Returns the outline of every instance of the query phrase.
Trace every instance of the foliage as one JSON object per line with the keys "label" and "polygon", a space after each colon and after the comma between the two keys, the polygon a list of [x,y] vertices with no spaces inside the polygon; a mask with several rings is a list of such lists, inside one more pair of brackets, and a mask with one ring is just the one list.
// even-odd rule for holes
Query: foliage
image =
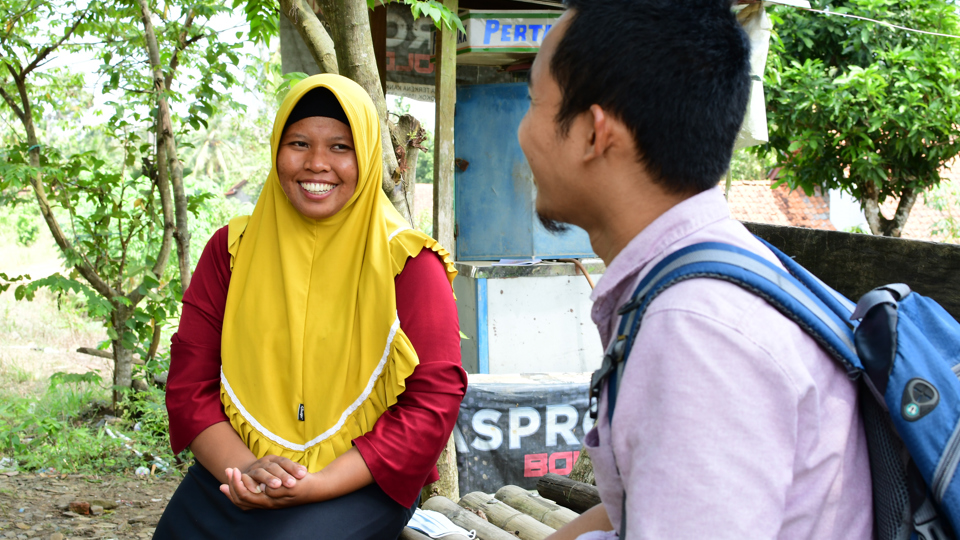
{"label": "foliage", "polygon": [[[770,117],[770,143],[757,152],[773,151],[778,165],[783,166],[781,181],[810,194],[817,185],[824,190],[841,188],[860,200],[874,233],[898,235],[918,193],[940,182],[939,169],[960,151],[960,75],[957,43],[949,39],[900,30],[887,25],[837,16],[824,16],[790,8],[775,8],[776,35],[772,44],[765,79]],[[960,21],[955,4],[947,0],[812,0],[815,8],[873,18],[912,28],[950,34],[960,34]],[[901,200],[896,219],[888,220],[879,215],[878,205],[891,196]]]}
{"label": "foliage", "polygon": [[464,34],[466,32],[458,15],[445,6],[439,0],[367,0],[367,4],[370,9],[374,9],[377,4],[385,5],[392,2],[397,2],[410,6],[414,19],[417,19],[424,15],[430,17],[434,22],[439,30],[442,23],[452,30],[455,28]]}
{"label": "foliage", "polygon": [[[29,202],[14,194],[26,189],[34,191],[41,208],[49,204],[50,227],[62,249],[64,264],[71,271],[17,286],[16,298],[31,300],[38,288],[45,287],[59,295],[70,291],[83,295],[88,315],[104,320],[112,345],[147,356],[153,336],[176,314],[181,291],[178,271],[166,265],[172,233],[170,199],[164,168],[169,165],[156,143],[161,137],[154,73],[150,69],[139,2],[66,1],[53,5],[43,0],[23,2],[0,0],[0,19],[8,21],[0,36],[0,97],[20,125],[0,151],[0,198],[13,205]],[[185,142],[191,130],[207,130],[207,141],[217,141],[209,124],[221,108],[242,112],[243,106],[233,100],[230,89],[242,83],[241,42],[223,40],[211,22],[216,16],[230,12],[225,0],[203,0],[199,2],[148,2],[159,45],[163,96],[172,108],[173,137]],[[83,75],[64,68],[45,69],[46,56],[63,53],[93,55],[99,62],[95,90],[106,98],[95,108]],[[188,181],[184,209],[196,218],[207,215],[223,190],[220,186]],[[98,124],[95,117],[101,113],[109,118]],[[226,212],[213,212],[214,217],[223,218]],[[116,383],[130,384],[123,376]]]}
{"label": "foliage", "polygon": [[176,459],[167,445],[166,420],[162,392],[157,390],[128,394],[125,402],[128,413],[121,420],[103,415],[109,394],[101,385],[99,373],[89,372],[84,374],[54,374],[47,392],[38,398],[3,395],[0,401],[0,455],[14,458],[21,468],[28,471],[53,468],[62,473],[102,473],[130,471],[139,466],[148,466],[157,458],[171,465]]}
{"label": "foliage", "polygon": [[21,214],[17,219],[16,225],[17,243],[22,246],[27,247],[31,246],[37,239],[39,235],[39,227],[37,224],[35,219],[31,219],[29,216]]}
{"label": "foliage", "polygon": [[434,139],[433,132],[428,130],[424,129],[426,136],[422,144],[424,149],[418,155],[416,177],[416,183],[433,183],[434,173],[434,156],[433,149]]}
{"label": "foliage", "polygon": [[734,152],[730,166],[730,173],[733,180],[762,180],[766,178],[768,171],[771,167],[768,157],[764,155],[760,156],[748,149],[742,149]]}
{"label": "foliage", "polygon": [[944,241],[952,243],[960,243],[960,186],[955,182],[945,182],[925,194],[926,205],[940,212],[941,216],[933,225],[931,233]]}

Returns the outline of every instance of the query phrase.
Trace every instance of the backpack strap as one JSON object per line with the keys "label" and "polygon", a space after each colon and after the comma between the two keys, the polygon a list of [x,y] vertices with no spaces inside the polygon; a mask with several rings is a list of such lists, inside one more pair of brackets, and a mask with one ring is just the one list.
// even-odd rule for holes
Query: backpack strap
{"label": "backpack strap", "polygon": [[806,331],[843,366],[851,378],[857,378],[863,370],[854,345],[853,326],[848,321],[853,309],[852,303],[831,289],[791,259],[771,246],[767,245],[794,275],[750,251],[724,243],[708,242],[689,246],[671,254],[655,266],[641,281],[628,302],[617,311],[621,316],[617,334],[606,350],[601,368],[595,372],[591,384],[591,414],[595,419],[600,389],[604,380],[608,380],[608,419],[612,423],[619,381],[639,330],[642,317],[652,301],[667,288],[682,281],[695,278],[711,278],[731,282],[761,297]]}

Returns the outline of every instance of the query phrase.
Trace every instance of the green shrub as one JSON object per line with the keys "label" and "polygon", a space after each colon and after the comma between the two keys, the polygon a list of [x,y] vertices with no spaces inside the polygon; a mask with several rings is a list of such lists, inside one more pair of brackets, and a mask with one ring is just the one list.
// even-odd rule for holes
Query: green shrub
{"label": "green shrub", "polygon": [[21,214],[17,219],[16,224],[17,243],[22,246],[29,247],[35,243],[39,235],[40,230],[35,220],[30,218],[28,215]]}

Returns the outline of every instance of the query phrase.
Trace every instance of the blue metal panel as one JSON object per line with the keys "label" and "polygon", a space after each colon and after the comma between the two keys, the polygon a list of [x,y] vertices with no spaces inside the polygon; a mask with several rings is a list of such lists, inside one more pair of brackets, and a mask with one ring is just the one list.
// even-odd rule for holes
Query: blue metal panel
{"label": "blue metal panel", "polygon": [[487,282],[487,278],[477,278],[477,285],[476,315],[477,325],[477,332],[476,332],[478,352],[478,372],[482,374],[489,374],[489,347],[488,324],[488,305]]}
{"label": "blue metal panel", "polygon": [[458,260],[491,260],[533,257],[548,258],[593,257],[587,233],[576,227],[560,236],[549,233],[539,223],[534,212],[535,188],[530,169],[518,143],[516,131],[529,105],[526,83],[458,86],[455,125],[455,156],[469,163],[465,171],[456,170],[455,190]]}

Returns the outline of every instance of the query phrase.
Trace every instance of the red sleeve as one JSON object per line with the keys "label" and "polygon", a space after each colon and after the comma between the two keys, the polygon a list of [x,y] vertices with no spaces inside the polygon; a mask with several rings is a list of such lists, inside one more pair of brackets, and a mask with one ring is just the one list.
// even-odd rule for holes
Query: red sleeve
{"label": "red sleeve", "polygon": [[467,384],[467,376],[461,366],[459,328],[456,306],[442,261],[433,251],[424,248],[419,255],[408,260],[402,272],[396,277],[396,301],[400,325],[417,352],[420,363],[406,380],[404,392],[398,397],[398,402],[378,419],[372,431],[353,441],[380,488],[395,501],[406,507],[412,506],[424,485],[438,480],[436,463],[454,427]]}
{"label": "red sleeve", "polygon": [[184,297],[179,328],[172,338],[170,367],[166,389],[166,404],[169,415],[170,439],[173,452],[178,453],[188,446],[198,434],[211,425],[227,420],[220,398],[221,341],[222,325],[230,276],[227,226],[216,231],[205,247]]}

